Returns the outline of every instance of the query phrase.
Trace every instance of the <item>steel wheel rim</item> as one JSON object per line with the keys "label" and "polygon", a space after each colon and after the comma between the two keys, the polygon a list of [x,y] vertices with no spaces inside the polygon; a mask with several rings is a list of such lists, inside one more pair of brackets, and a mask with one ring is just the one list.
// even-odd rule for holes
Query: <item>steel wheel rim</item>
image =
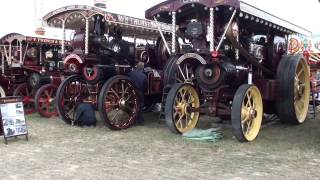
{"label": "steel wheel rim", "polygon": [[198,108],[200,105],[199,97],[197,92],[193,87],[189,85],[184,85],[186,86],[181,87],[176,94],[175,98],[174,103],[173,119],[175,126],[180,133],[183,133],[192,130],[196,125],[198,121],[199,117],[199,113],[197,112],[189,112],[188,108]]}
{"label": "steel wheel rim", "polygon": [[253,141],[257,136],[259,132],[261,126],[263,114],[263,108],[262,99],[261,95],[259,91],[256,86],[251,86],[247,91],[242,102],[241,111],[241,122],[242,132],[247,141]]}
{"label": "steel wheel rim", "polygon": [[111,84],[110,85],[107,89],[107,92],[104,99],[105,109],[106,116],[109,123],[113,126],[120,129],[126,128],[133,124],[137,113],[138,105],[137,99],[138,95],[132,83],[126,80],[122,79],[117,79],[116,81]]}
{"label": "steel wheel rim", "polygon": [[310,74],[308,66],[305,60],[304,59],[300,59],[296,69],[294,81],[294,101],[295,113],[298,120],[301,124],[304,121],[307,115],[309,103],[310,87],[310,78],[309,76]]}

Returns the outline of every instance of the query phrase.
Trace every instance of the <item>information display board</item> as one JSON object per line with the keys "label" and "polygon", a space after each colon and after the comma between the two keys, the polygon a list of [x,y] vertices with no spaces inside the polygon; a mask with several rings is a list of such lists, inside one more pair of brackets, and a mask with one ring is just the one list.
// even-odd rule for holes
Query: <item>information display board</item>
{"label": "information display board", "polygon": [[25,136],[28,141],[28,131],[25,117],[24,112],[22,98],[20,97],[3,97],[5,98],[0,98],[0,113],[1,119],[0,128],[2,131],[0,134],[4,136],[5,142],[7,145],[7,139],[13,137],[21,136]]}

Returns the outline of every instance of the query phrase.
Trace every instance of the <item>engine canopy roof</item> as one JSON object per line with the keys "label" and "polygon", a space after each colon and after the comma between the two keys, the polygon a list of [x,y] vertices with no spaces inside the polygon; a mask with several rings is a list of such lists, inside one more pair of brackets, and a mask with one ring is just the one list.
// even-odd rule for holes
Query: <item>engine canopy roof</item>
{"label": "engine canopy roof", "polygon": [[93,25],[94,21],[93,17],[100,14],[105,22],[105,30],[115,27],[120,27],[123,32],[123,36],[131,37],[134,36],[138,38],[151,39],[155,39],[159,36],[158,27],[158,23],[164,33],[171,33],[171,25],[159,22],[159,23],[152,20],[149,20],[137,18],[119,14],[111,13],[98,8],[85,5],[72,5],[57,9],[49,13],[43,17],[43,21],[50,27],[63,28],[63,24],[66,29],[76,30],[85,28],[87,19],[89,22],[89,28],[93,28],[94,24]]}
{"label": "engine canopy roof", "polygon": [[[44,38],[40,37],[31,36],[27,36],[17,33],[10,33],[4,36],[0,39],[0,44],[12,44],[12,43],[17,41],[20,42],[24,42],[28,43],[37,44],[60,46],[62,42],[61,40],[57,39]],[[68,45],[71,43],[69,41],[65,41],[65,44]]]}
{"label": "engine canopy roof", "polygon": [[[276,16],[269,13],[245,2],[237,0],[168,0],[152,7],[145,12],[145,17],[148,19],[152,19],[155,17],[162,22],[171,23],[171,12],[176,12],[179,14],[184,14],[188,15],[192,13],[198,13],[199,9],[196,9],[197,6],[203,6],[202,12],[210,8],[214,8],[215,9],[221,7],[229,7],[233,9],[237,9],[239,17],[244,18],[248,18],[248,17],[262,25],[265,25],[275,29],[280,30],[288,34],[300,34],[308,37],[312,37],[312,33],[308,30]],[[209,19],[209,12],[206,14]]]}

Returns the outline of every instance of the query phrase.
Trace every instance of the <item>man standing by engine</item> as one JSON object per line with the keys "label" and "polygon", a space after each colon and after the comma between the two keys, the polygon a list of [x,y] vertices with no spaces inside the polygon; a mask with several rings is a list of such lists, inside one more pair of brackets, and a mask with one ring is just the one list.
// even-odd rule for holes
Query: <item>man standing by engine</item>
{"label": "man standing by engine", "polygon": [[138,113],[138,117],[136,123],[138,125],[143,125],[144,123],[144,119],[143,117],[142,110],[144,106],[144,94],[147,88],[147,76],[145,75],[143,71],[144,69],[144,64],[143,62],[139,62],[137,65],[136,69],[128,73],[129,78],[131,79],[138,91],[139,98],[141,101],[140,106],[140,110]]}

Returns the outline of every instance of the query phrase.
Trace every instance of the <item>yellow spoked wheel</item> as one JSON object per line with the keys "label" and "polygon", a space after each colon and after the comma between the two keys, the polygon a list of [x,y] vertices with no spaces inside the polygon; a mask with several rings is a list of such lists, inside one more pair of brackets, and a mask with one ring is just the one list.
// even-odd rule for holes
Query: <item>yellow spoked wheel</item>
{"label": "yellow spoked wheel", "polygon": [[282,59],[279,65],[277,74],[277,78],[280,83],[280,97],[277,103],[277,113],[281,120],[281,121],[293,124],[300,124],[304,122],[307,116],[309,103],[310,91],[310,70],[309,66],[303,56],[287,56]]}
{"label": "yellow spoked wheel", "polygon": [[233,101],[231,116],[232,122],[233,133],[240,142],[253,141],[257,136],[260,130],[263,116],[263,107],[262,98],[259,90],[256,86],[252,85],[245,84],[245,85],[240,86],[235,95]]}
{"label": "yellow spoked wheel", "polygon": [[307,114],[309,105],[310,89],[310,75],[309,68],[307,62],[303,59],[302,59],[298,62],[298,66],[296,67],[294,81],[294,104],[295,112],[297,119],[299,123],[303,123],[305,121]]}
{"label": "yellow spoked wheel", "polygon": [[174,133],[180,134],[191,130],[196,127],[199,117],[199,113],[190,111],[193,108],[199,108],[200,104],[199,96],[197,91],[192,85],[188,84],[182,84],[180,83],[173,86],[168,95],[166,100],[165,109],[165,115],[166,123],[169,129]]}

